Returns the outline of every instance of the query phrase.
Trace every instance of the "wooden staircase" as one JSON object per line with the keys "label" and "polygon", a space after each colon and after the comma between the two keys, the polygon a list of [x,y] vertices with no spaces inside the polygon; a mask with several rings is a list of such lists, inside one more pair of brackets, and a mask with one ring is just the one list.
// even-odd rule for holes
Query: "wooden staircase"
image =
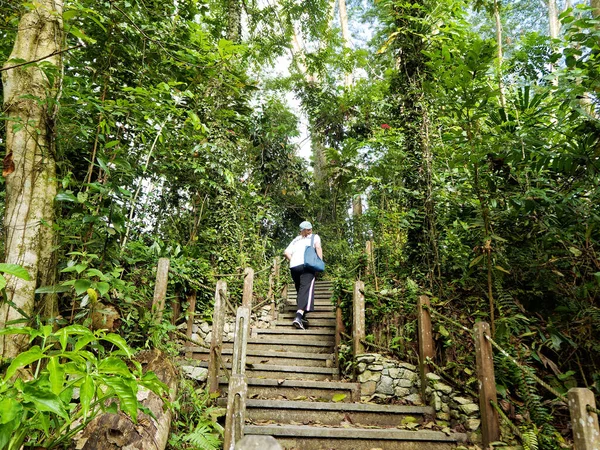
{"label": "wooden staircase", "polygon": [[[290,285],[287,301],[274,326],[269,329],[253,329],[247,345],[246,373],[248,388],[246,406],[246,424],[243,431],[245,435],[273,435],[285,449],[312,450],[334,449],[339,450],[450,450],[466,440],[466,435],[457,433],[448,435],[440,431],[401,429],[402,423],[424,423],[435,411],[429,406],[384,405],[360,402],[360,384],[341,381],[339,371],[335,364],[335,312],[331,300],[331,282],[321,281],[315,284],[315,311],[308,314],[309,330],[298,330],[291,325],[296,309],[295,289]],[[222,352],[223,359],[229,367],[232,356],[232,343],[225,343]],[[228,385],[225,377],[219,378],[221,392],[227,392]]]}

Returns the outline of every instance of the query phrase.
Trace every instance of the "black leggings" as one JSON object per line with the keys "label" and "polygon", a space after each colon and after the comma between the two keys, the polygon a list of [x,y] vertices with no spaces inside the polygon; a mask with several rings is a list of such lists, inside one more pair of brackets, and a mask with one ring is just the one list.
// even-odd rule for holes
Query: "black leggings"
{"label": "black leggings", "polygon": [[297,309],[309,312],[314,310],[314,294],[315,272],[310,269],[305,269],[303,265],[290,268],[291,275],[294,282],[297,294]]}

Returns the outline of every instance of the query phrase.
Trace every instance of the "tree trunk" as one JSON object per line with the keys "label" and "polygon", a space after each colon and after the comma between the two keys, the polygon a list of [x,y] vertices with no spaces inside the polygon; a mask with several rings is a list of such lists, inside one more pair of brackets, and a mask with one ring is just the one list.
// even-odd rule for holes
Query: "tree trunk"
{"label": "tree trunk", "polygon": [[560,29],[560,23],[558,19],[558,11],[557,4],[556,0],[548,0],[548,9],[549,27],[550,39],[557,39],[559,35]]}
{"label": "tree trunk", "polygon": [[[348,19],[345,0],[339,0],[339,16],[341,27],[342,32],[343,44],[345,49],[350,50],[351,48],[351,38],[349,29],[348,24]],[[348,87],[352,85],[353,81],[352,71],[351,70],[345,73],[344,86]]]}
{"label": "tree trunk", "polygon": [[590,6],[592,9],[592,14],[593,18],[598,19],[596,18],[600,17],[600,0],[590,0]]}
{"label": "tree trunk", "polygon": [[227,9],[228,7],[228,21],[227,38],[238,45],[241,41],[241,34],[242,30],[241,25],[242,5],[240,0],[228,0]]}
{"label": "tree trunk", "polygon": [[[7,153],[4,162],[4,174],[6,178],[6,207],[4,219],[5,234],[5,262],[23,266],[29,273],[32,280],[26,281],[9,276],[6,290],[8,298],[14,307],[4,302],[0,308],[0,329],[12,321],[25,319],[19,309],[28,316],[33,315],[36,284],[40,282],[45,283],[54,278],[54,264],[50,267],[53,257],[54,234],[53,230],[54,212],[53,200],[57,193],[54,130],[62,77],[62,64],[61,51],[64,39],[62,15],[64,0],[38,0],[35,8],[22,17],[12,53],[4,68],[14,65],[11,60],[31,61],[38,60],[42,61],[3,71],[4,107],[8,119],[6,142]],[[0,354],[4,357],[14,357],[26,347],[28,341],[3,335],[0,339]],[[56,308],[54,304],[42,305],[42,310],[53,312]]]}
{"label": "tree trunk", "polygon": [[499,0],[494,0],[493,7],[493,13],[495,21],[496,29],[497,51],[497,74],[499,91],[500,103],[501,107],[504,108],[506,107],[505,100],[504,88],[502,80],[502,68],[503,56],[502,33],[502,27],[499,8]]}
{"label": "tree trunk", "polygon": [[[70,448],[80,450],[163,450],[166,446],[169,436],[171,420],[171,409],[165,409],[163,399],[151,392],[147,392],[147,397],[141,400],[138,392],[138,400],[154,414],[156,420],[143,413],[138,415],[138,424],[133,423],[131,419],[123,413],[117,414],[104,413],[98,416],[91,421],[82,432],[75,437]],[[166,355],[158,350],[154,349],[143,353],[135,359],[142,363],[145,371],[149,370],[155,373],[160,380],[169,387],[169,401],[174,401],[176,397],[178,376],[174,366]]]}

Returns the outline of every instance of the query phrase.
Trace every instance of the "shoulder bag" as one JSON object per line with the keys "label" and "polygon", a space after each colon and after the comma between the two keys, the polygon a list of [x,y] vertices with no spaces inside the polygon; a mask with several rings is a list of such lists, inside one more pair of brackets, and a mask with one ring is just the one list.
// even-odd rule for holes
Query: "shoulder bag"
{"label": "shoulder bag", "polygon": [[311,242],[310,246],[306,247],[304,255],[304,267],[314,270],[316,272],[323,272],[325,269],[325,264],[323,260],[319,257],[314,246],[314,235],[311,236]]}

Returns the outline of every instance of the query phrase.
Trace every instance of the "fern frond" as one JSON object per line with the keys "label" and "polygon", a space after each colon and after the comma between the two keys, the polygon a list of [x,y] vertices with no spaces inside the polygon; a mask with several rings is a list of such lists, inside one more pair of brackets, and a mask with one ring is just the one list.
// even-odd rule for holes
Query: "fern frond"
{"label": "fern frond", "polygon": [[195,450],[219,450],[221,447],[221,440],[212,430],[207,424],[199,424],[194,431],[182,437],[182,440],[189,443],[194,446]]}
{"label": "fern frond", "polygon": [[537,437],[537,433],[535,429],[527,429],[521,433],[522,441],[524,450],[538,450],[539,446],[538,438]]}

